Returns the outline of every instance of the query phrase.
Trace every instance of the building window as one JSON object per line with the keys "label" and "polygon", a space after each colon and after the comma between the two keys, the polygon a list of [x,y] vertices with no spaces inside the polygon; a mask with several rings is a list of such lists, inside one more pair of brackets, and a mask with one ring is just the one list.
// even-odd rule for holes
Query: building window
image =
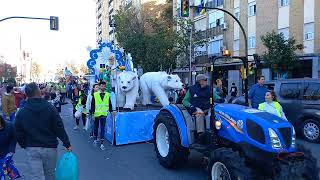
{"label": "building window", "polygon": [[109,7],[113,1],[114,0],[110,0],[109,3]]}
{"label": "building window", "polygon": [[224,4],[224,0],[216,0],[216,6],[222,6]]}
{"label": "building window", "polygon": [[221,40],[217,40],[210,42],[209,47],[209,54],[220,54],[221,52],[221,50],[223,46],[223,39],[219,39]]}
{"label": "building window", "polygon": [[222,26],[220,25],[224,24],[224,17],[222,17],[216,20],[216,26]]}
{"label": "building window", "polygon": [[289,28],[282,28],[284,29],[279,29],[278,32],[280,35],[282,33],[284,37],[285,40],[288,40],[289,38]]}
{"label": "building window", "polygon": [[239,51],[240,47],[240,40],[238,39],[239,40],[234,40],[233,45],[233,51]]}
{"label": "building window", "polygon": [[98,17],[99,20],[102,16],[102,14],[99,14]]}
{"label": "building window", "polygon": [[210,28],[212,28],[222,25],[224,22],[224,14],[223,12],[215,11],[214,12],[209,14],[209,24]]}
{"label": "building window", "polygon": [[309,24],[305,24],[304,27],[304,40],[313,40],[314,38],[314,23],[307,23]]}
{"label": "building window", "polygon": [[282,7],[290,5],[289,4],[289,0],[279,0],[279,6]]}
{"label": "building window", "polygon": [[248,16],[255,16],[256,14],[256,6],[255,2],[253,2],[249,4],[248,7]]}
{"label": "building window", "polygon": [[112,29],[109,33],[109,35],[112,35],[113,34],[113,30]]}
{"label": "building window", "polygon": [[306,33],[304,38],[306,39],[304,40],[313,40],[314,38],[314,33],[313,33],[310,32]]}
{"label": "building window", "polygon": [[239,21],[240,17],[240,8],[236,8],[235,10],[234,8],[234,15]]}
{"label": "building window", "polygon": [[256,46],[256,37],[254,36],[250,37],[249,36],[249,40],[248,44],[249,48],[255,48]]}

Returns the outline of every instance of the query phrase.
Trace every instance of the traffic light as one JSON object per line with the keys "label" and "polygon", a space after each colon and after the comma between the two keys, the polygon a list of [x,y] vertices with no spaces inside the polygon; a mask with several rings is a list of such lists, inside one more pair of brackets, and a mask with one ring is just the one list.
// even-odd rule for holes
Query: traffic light
{"label": "traffic light", "polygon": [[262,67],[260,66],[261,64],[261,60],[260,56],[257,55],[259,54],[253,54],[254,61],[256,65],[257,69],[258,68]]}
{"label": "traffic light", "polygon": [[243,66],[241,66],[240,73],[240,75],[242,79],[246,79],[247,78],[246,71],[245,67]]}
{"label": "traffic light", "polygon": [[250,75],[254,74],[254,64],[253,63],[249,63],[248,65],[249,75]]}
{"label": "traffic light", "polygon": [[55,31],[59,30],[59,18],[55,16],[50,16],[50,30],[57,30]]}
{"label": "traffic light", "polygon": [[189,0],[181,0],[181,17],[189,17],[190,11],[190,7]]}

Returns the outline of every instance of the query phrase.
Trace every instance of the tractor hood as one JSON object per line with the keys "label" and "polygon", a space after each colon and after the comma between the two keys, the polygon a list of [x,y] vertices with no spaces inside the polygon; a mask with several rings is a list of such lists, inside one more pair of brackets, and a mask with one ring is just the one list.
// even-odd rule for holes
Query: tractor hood
{"label": "tractor hood", "polygon": [[216,106],[215,107],[215,111],[216,113],[224,115],[226,118],[226,116],[232,120],[234,120],[234,123],[237,124],[237,121],[240,120],[246,121],[248,119],[253,120],[258,124],[262,125],[265,127],[274,128],[278,128],[291,126],[288,122],[288,121],[277,116],[266,112],[251,108],[239,105],[233,104],[220,104]]}
{"label": "tractor hood", "polygon": [[[293,151],[292,143],[295,139],[293,135],[294,130],[290,122],[275,115],[255,109],[239,105],[233,104],[219,104],[214,107],[216,119],[220,120],[222,125],[220,130],[218,131],[220,136],[232,142],[249,144],[259,148],[265,151],[277,153],[282,152],[288,152]],[[271,143],[270,132],[275,136],[281,141],[281,147],[273,148]]]}

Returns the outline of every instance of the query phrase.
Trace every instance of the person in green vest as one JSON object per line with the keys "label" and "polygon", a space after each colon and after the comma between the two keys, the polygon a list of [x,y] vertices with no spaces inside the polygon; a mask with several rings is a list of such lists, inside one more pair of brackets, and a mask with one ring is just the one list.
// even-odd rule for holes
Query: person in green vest
{"label": "person in green vest", "polygon": [[66,85],[64,83],[60,83],[59,88],[60,86],[59,90],[60,88],[61,98],[61,102],[64,103],[65,101],[67,90],[66,89]]}
{"label": "person in green vest", "polygon": [[[111,101],[110,94],[106,89],[106,82],[102,81],[101,83],[100,81],[100,91],[94,93],[93,96],[91,104],[91,109],[92,113],[94,116],[94,139],[95,139],[93,143],[98,146],[100,143],[100,149],[105,151],[105,147],[103,143],[104,141],[106,118],[110,110],[111,112],[111,109],[113,114],[115,117],[116,111],[116,107],[113,107]],[[98,135],[99,125],[100,127],[100,141],[97,139]]]}
{"label": "person in green vest", "polygon": [[79,99],[75,108],[77,112],[78,111],[81,110],[81,117],[75,117],[76,121],[76,126],[72,129],[77,130],[79,129],[80,118],[82,119],[83,127],[84,131],[85,129],[86,120],[88,113],[88,112],[85,106],[86,105],[87,97],[82,91],[79,91]]}
{"label": "person in green vest", "polygon": [[275,92],[271,91],[268,91],[265,96],[265,101],[264,103],[260,103],[258,107],[259,110],[268,112],[269,113],[276,115],[282,118],[287,120],[287,119],[284,112],[283,111],[282,107],[278,101],[277,100]]}

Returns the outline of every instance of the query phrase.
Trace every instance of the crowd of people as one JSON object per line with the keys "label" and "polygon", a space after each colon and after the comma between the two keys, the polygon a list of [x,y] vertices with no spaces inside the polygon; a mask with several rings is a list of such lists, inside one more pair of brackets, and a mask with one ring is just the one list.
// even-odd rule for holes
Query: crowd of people
{"label": "crowd of people", "polygon": [[[106,82],[103,81],[98,84],[94,84],[91,88],[85,83],[78,84],[76,83],[69,85],[69,89],[65,86],[49,84],[39,84],[33,83],[27,84],[21,87],[15,87],[4,82],[0,90],[3,114],[0,118],[0,159],[14,154],[16,143],[26,150],[28,160],[30,167],[30,173],[31,179],[44,180],[49,180],[54,179],[54,174],[57,157],[58,137],[62,142],[67,151],[71,151],[71,144],[68,136],[64,128],[63,122],[60,116],[61,109],[65,96],[69,97],[73,106],[73,111],[75,122],[74,130],[80,130],[80,118],[82,122],[83,129],[89,131],[89,138],[92,139],[94,145],[98,147],[102,150],[105,150],[104,139],[106,119],[109,113],[116,116],[115,93],[106,88]],[[210,106],[211,88],[208,82],[207,76],[203,74],[199,74],[196,78],[196,84],[192,86],[185,85],[183,89],[177,92],[175,99],[170,99],[176,103],[182,103],[188,110],[192,114],[196,114],[196,123],[197,131],[199,136],[205,132],[204,117],[209,112]],[[264,76],[258,77],[258,83],[252,86],[249,92],[249,106],[278,116],[287,119],[280,104],[277,100],[274,92],[268,90],[264,85]],[[222,82],[219,78],[214,89],[213,87],[213,99],[217,102],[226,102],[225,98],[228,91],[222,86]],[[238,89],[233,83],[230,92],[232,97],[238,96]],[[64,87],[65,91],[61,91]]]}

